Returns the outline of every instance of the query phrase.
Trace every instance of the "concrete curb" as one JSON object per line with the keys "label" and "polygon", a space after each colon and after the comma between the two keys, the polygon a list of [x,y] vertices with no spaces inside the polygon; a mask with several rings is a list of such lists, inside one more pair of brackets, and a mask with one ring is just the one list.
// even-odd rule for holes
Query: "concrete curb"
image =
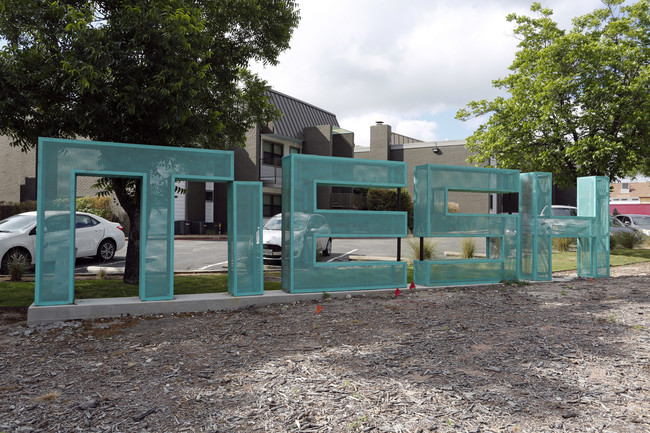
{"label": "concrete curb", "polygon": [[[279,290],[270,290],[261,295],[233,297],[227,293],[217,293],[186,295],[176,295],[173,300],[155,301],[142,301],[137,297],[88,299],[80,299],[69,305],[37,306],[32,304],[28,310],[28,325],[62,321],[106,317],[119,317],[127,315],[143,315],[213,311],[239,309],[254,306],[263,306],[273,304],[309,301],[323,298],[323,292],[292,294]],[[377,289],[373,290],[326,292],[333,298],[340,298],[364,295],[388,295],[394,293],[395,289]]]}

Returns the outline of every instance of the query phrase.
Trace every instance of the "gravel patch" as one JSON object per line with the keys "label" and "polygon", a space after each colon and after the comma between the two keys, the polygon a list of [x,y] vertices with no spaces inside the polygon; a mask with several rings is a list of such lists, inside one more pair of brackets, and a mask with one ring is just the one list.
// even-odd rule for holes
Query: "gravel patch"
{"label": "gravel patch", "polygon": [[424,290],[404,290],[398,297],[374,295],[248,308],[244,310],[77,321],[29,327],[14,316],[0,323],[0,432],[496,432],[650,432],[650,295],[649,264],[612,268],[612,279],[581,279],[524,285],[495,285]]}

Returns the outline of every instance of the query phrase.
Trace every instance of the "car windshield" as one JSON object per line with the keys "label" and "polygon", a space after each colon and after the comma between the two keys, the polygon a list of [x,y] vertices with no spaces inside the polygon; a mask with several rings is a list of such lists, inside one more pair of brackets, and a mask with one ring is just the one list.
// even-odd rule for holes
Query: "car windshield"
{"label": "car windshield", "polygon": [[275,217],[266,222],[263,228],[266,230],[281,230],[282,228],[282,221],[281,217]]}
{"label": "car windshield", "polygon": [[0,232],[13,232],[20,231],[24,230],[28,228],[36,222],[36,215],[15,215],[0,221]]}
{"label": "car windshield", "polygon": [[611,226],[620,227],[624,227],[624,225],[622,222],[615,218],[610,218],[610,224]]}
{"label": "car windshield", "polygon": [[634,216],[636,217],[632,217],[632,219],[636,225],[650,225],[650,216]]}
{"label": "car windshield", "polygon": [[[282,220],[281,216],[277,216],[279,217],[274,217],[267,222],[263,227],[264,230],[282,230]],[[304,229],[306,225],[307,217],[296,213],[294,216],[294,230],[299,231]]]}

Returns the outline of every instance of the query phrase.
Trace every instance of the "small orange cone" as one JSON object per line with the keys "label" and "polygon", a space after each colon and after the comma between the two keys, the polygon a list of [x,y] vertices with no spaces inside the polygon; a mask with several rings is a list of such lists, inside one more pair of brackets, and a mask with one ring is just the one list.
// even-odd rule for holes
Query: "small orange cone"
{"label": "small orange cone", "polygon": [[321,313],[322,309],[322,306],[321,305],[317,305],[316,310],[315,314],[316,313],[317,314]]}

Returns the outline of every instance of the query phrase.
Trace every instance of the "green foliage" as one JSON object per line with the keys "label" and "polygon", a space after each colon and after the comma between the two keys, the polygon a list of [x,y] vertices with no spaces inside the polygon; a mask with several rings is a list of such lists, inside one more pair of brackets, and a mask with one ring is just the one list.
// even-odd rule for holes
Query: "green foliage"
{"label": "green foliage", "polygon": [[[92,140],[155,145],[224,149],[244,143],[245,134],[250,126],[276,119],[279,113],[266,97],[267,83],[247,69],[250,61],[276,65],[279,54],[288,48],[291,35],[299,20],[295,0],[131,0],[126,2],[102,0],[0,0],[0,36],[3,40],[0,57],[0,134],[11,137],[12,144],[27,149],[34,148],[39,136],[62,138],[84,137]],[[139,210],[140,185],[136,180],[115,178],[98,183],[106,191],[113,191],[129,217],[131,230],[126,262],[125,282],[138,282]]]}
{"label": "green foliage", "polygon": [[[396,189],[368,189],[366,197],[366,202],[368,210],[387,211],[398,211],[398,195]],[[402,189],[400,195],[400,207],[401,211],[406,211],[408,216],[408,226],[409,230],[413,230],[413,201],[410,194],[407,190]]]}
{"label": "green foliage", "polygon": [[570,251],[571,248],[576,245],[576,238],[552,238],[552,248],[560,252],[565,252]]}
{"label": "green foliage", "polygon": [[480,163],[495,158],[499,168],[552,172],[557,185],[574,185],[576,177],[596,175],[618,178],[639,173],[650,174],[650,155],[647,151],[650,141],[650,52],[650,5],[644,0],[624,7],[622,0],[604,0],[606,7],[575,19],[571,30],[560,29],[552,18],[552,11],[534,3],[530,10],[537,16],[509,15],[508,20],[515,23],[514,34],[520,41],[510,75],[493,81],[493,86],[510,94],[493,100],[472,101],[455,116],[463,120],[489,115],[489,119],[468,138],[467,148],[475,154],[470,157],[471,162]]}
{"label": "green foliage", "polygon": [[461,242],[461,257],[466,258],[474,258],[476,254],[476,243],[474,238],[464,238]]}
{"label": "green foliage", "polygon": [[97,196],[88,196],[76,199],[76,210],[80,212],[86,212],[94,214],[106,219],[112,221],[114,217],[111,208],[111,198],[106,196],[99,197]]}
{"label": "green foliage", "polygon": [[0,201],[0,220],[4,219],[10,216],[25,212],[33,211],[37,211],[36,201],[29,201],[18,203],[8,203]]}
{"label": "green foliage", "polygon": [[514,280],[502,280],[501,283],[505,285],[522,287],[530,285],[530,283],[529,282],[516,279],[512,279]]}
{"label": "green foliage", "polygon": [[28,148],[34,147],[38,136],[66,137],[71,138],[80,136],[95,140],[176,146],[214,148],[242,142],[246,131],[251,124],[272,119],[278,114],[263,95],[267,84],[245,68],[251,60],[274,65],[280,52],[288,48],[292,32],[298,21],[295,1],[256,0],[222,1],[188,0],[134,0],[129,2],[44,0],[1,0],[0,34],[7,42],[0,52],[0,64],[3,74],[0,80],[0,132],[11,136],[15,144]]}
{"label": "green foliage", "polygon": [[[434,240],[425,238],[423,244],[422,250],[423,254],[422,256],[423,260],[430,260],[435,257],[438,243]],[[421,249],[420,238],[408,238],[407,241],[408,246],[412,249],[412,257],[416,260],[420,260],[420,253]]]}

